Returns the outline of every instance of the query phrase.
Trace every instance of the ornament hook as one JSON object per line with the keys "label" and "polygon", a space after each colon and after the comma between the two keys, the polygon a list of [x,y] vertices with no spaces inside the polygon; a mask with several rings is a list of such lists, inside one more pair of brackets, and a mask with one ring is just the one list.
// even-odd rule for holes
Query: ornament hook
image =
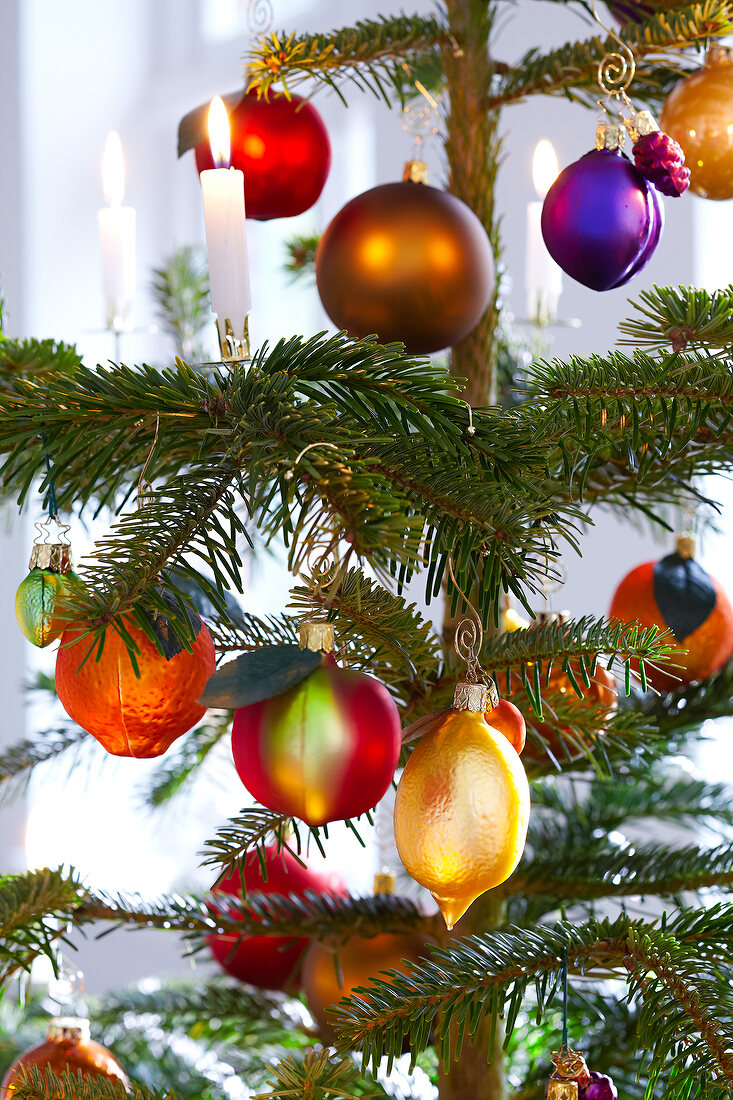
{"label": "ornament hook", "polygon": [[273,3],[269,0],[248,0],[247,9],[247,26],[251,35],[264,35],[272,28],[274,16]]}
{"label": "ornament hook", "polygon": [[[340,580],[346,567],[350,551],[341,560],[338,550],[338,538],[336,533],[331,531],[314,540],[306,539],[303,551],[296,556],[292,564],[293,572],[300,575],[311,587],[314,595],[322,604],[327,604],[331,592]],[[284,481],[293,481],[295,468],[307,452],[318,447],[325,447],[338,452],[338,447],[333,443],[317,441],[304,447],[296,457],[292,465],[284,474]]]}
{"label": "ornament hook", "polygon": [[137,506],[138,510],[142,510],[151,504],[154,496],[152,485],[145,478],[146,471],[151,460],[157,443],[159,431],[160,419],[159,411],[156,415],[156,424],[154,438],[139,478],[137,490]]}
{"label": "ornament hook", "polygon": [[485,674],[481,668],[479,661],[479,656],[483,643],[483,630],[478,612],[457,582],[453,568],[452,555],[449,553],[447,560],[449,575],[454,586],[463,599],[469,611],[471,617],[465,617],[459,621],[456,627],[454,637],[454,647],[457,655],[467,663],[466,681],[470,683],[477,683],[481,673],[481,679],[485,680]]}
{"label": "ornament hook", "polygon": [[[597,76],[598,84],[608,99],[613,96],[623,99],[628,102],[625,93],[635,77],[636,64],[634,55],[630,47],[610,28],[605,25],[599,17],[596,10],[594,0],[591,0],[591,10],[594,18],[599,25],[619,46],[619,50],[605,54],[599,64]],[[599,100],[599,105],[605,111],[605,104]]]}

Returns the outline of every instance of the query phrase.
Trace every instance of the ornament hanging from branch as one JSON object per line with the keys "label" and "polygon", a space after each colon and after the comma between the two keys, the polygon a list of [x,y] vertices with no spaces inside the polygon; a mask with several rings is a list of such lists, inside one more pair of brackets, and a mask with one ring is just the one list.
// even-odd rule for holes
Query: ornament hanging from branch
{"label": "ornament hanging from branch", "polygon": [[[659,128],[648,111],[637,111],[626,94],[636,72],[633,52],[614,32],[608,32],[620,47],[614,53],[606,54],[599,64],[598,82],[605,96],[598,101],[601,112],[594,149],[563,170],[546,195],[542,213],[542,233],[549,252],[561,268],[580,283],[600,292],[624,285],[647,265],[660,239],[664,222],[664,209],[659,193],[674,197],[682,194],[689,185],[689,170],[684,167],[684,155],[679,145]],[[636,164],[632,164],[623,152],[627,134],[631,137]],[[615,103],[616,119],[609,108]]]}
{"label": "ornament hanging from branch", "polygon": [[28,574],[21,583],[16,593],[15,602],[16,617],[23,633],[32,644],[42,648],[59,638],[65,629],[65,619],[57,609],[73,592],[74,585],[82,583],[73,571],[71,548],[67,535],[70,527],[60,522],[54,513],[45,522],[35,524],[38,534],[32,548]]}
{"label": "ornament hanging from branch", "polygon": [[[318,290],[325,311],[335,325],[356,339],[376,333],[382,343],[401,342],[409,354],[428,354],[456,344],[473,330],[488,306],[494,289],[494,268],[492,248],[484,227],[471,209],[456,196],[428,185],[427,164],[416,156],[406,163],[402,181],[379,185],[350,200],[332,220],[319,242],[315,259]],[[423,123],[408,121],[407,129],[415,136],[415,154],[421,151],[423,138],[414,132]]]}
{"label": "ornament hanging from branch", "polygon": [[[405,767],[397,789],[394,816],[395,841],[400,858],[409,874],[432,893],[450,930],[478,896],[505,881],[515,870],[524,849],[529,816],[529,786],[521,761],[510,739],[490,722],[493,713],[500,705],[496,688],[480,667],[479,658],[483,635],[479,616],[466,596],[460,592],[472,617],[459,622],[455,636],[456,653],[467,663],[466,680],[456,685],[452,709],[422,720],[405,731],[408,740],[421,735],[420,741]],[[517,728],[511,739],[518,743],[522,738]],[[448,565],[452,581],[457,587],[450,559]]]}

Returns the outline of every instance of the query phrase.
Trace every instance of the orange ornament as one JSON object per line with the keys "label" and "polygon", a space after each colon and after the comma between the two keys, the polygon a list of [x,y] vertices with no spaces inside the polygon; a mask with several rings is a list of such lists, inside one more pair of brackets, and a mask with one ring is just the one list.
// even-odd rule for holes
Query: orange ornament
{"label": "orange ornament", "polygon": [[425,733],[406,765],[397,790],[394,814],[395,842],[400,857],[410,876],[432,893],[450,929],[479,895],[505,881],[512,874],[523,852],[529,817],[529,789],[522,762],[507,738],[483,718],[488,703],[486,687],[477,684],[457,684],[453,708]]}
{"label": "orange ornament", "polygon": [[308,948],[303,965],[303,984],[308,1008],[318,1023],[322,1040],[330,1042],[335,1039],[334,1024],[335,1020],[334,1011],[342,998],[349,996],[356,987],[374,988],[376,980],[385,980],[382,971],[393,969],[405,974],[410,963],[418,963],[424,951],[424,942],[417,936],[384,933],[368,938],[354,936],[344,943],[336,940],[321,941],[313,940]]}
{"label": "orange ornament", "polygon": [[[597,663],[589,688],[584,685],[579,663],[571,661],[570,665],[584,700],[597,717],[599,731],[607,719],[616,712],[618,698],[615,677],[607,670]],[[581,753],[583,746],[578,744],[580,737],[578,732],[565,727],[560,727],[570,740],[565,740],[556,729],[544,722],[532,719],[530,723],[546,744],[546,750],[531,739],[525,748],[525,758],[533,762],[546,762],[548,749],[558,759],[573,758]],[[560,665],[553,665],[548,679],[541,682],[542,693],[551,707],[553,696],[565,697],[569,701],[580,700],[573,684]],[[522,686],[519,676],[513,676],[516,691]],[[527,709],[532,715],[533,709],[530,702]]]}
{"label": "orange ornament", "polygon": [[203,716],[206,710],[198,701],[209,678],[215,670],[215,654],[212,638],[206,626],[199,619],[200,629],[190,652],[184,650],[169,659],[161,655],[140,627],[126,619],[126,628],[140,649],[137,659],[140,677],[136,676],[123,639],[114,628],[107,629],[101,658],[96,662],[93,655],[80,667],[86,651],[85,641],[73,644],[79,633],[68,629],[63,635],[56,662],[56,687],[60,701],[71,718],[94,737],[113,755],[141,758],[156,757],[165,752],[174,740],[192,728]]}
{"label": "orange ornament", "polygon": [[51,1021],[45,1042],[23,1054],[13,1062],[0,1083],[0,1096],[5,1100],[10,1100],[20,1082],[19,1068],[23,1066],[36,1066],[43,1070],[47,1068],[58,1075],[68,1072],[75,1074],[81,1072],[82,1076],[103,1076],[119,1080],[126,1090],[129,1086],[129,1081],[124,1071],[109,1050],[89,1037],[89,1021],[83,1018],[71,1017],[60,1017]]}
{"label": "orange ornament", "polygon": [[671,629],[681,651],[670,656],[676,666],[669,671],[645,666],[647,679],[652,686],[663,693],[679,690],[687,683],[708,678],[726,664],[733,654],[733,608],[722,586],[694,560],[694,542],[691,538],[679,537],[675,552],[656,562],[647,562],[632,570],[620,583],[613,597],[609,614],[625,622],[638,620],[645,629],[656,625],[661,629]]}
{"label": "orange ornament", "polygon": [[507,700],[500,699],[496,706],[485,712],[484,716],[486,721],[489,725],[503,734],[508,740],[517,753],[521,754],[526,742],[526,724],[521,712],[514,704]]}

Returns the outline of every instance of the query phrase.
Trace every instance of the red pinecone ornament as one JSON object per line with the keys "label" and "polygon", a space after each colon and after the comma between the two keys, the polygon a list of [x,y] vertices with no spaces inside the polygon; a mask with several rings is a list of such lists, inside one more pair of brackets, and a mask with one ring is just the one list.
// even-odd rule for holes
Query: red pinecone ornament
{"label": "red pinecone ornament", "polygon": [[633,147],[636,169],[663,194],[670,197],[679,197],[689,188],[690,171],[685,165],[685,155],[679,143],[663,131],[657,130],[641,136]]}

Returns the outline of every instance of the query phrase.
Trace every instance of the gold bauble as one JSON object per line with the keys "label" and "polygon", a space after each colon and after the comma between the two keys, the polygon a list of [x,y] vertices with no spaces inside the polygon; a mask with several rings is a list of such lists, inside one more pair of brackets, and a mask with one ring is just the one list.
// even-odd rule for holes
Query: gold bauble
{"label": "gold bauble", "polygon": [[490,302],[494,284],[493,256],[488,236],[474,212],[456,196],[425,184],[408,181],[377,186],[351,200],[334,218],[319,241],[315,262],[318,289],[324,308],[335,325],[357,339],[375,333],[382,343],[401,341],[410,354],[431,353],[460,342],[475,327]]}
{"label": "gold bauble", "polygon": [[481,712],[448,711],[443,721],[424,735],[406,765],[397,790],[394,815],[395,841],[401,859],[410,876],[432,893],[450,929],[478,896],[509,878],[523,853],[529,815],[529,785],[520,758],[505,736],[487,724]]}
{"label": "gold bauble", "polygon": [[716,200],[724,200],[733,197],[733,50],[724,47],[714,46],[709,49],[703,68],[685,79],[675,87],[667,99],[660,120],[660,128],[679,143],[685,154],[685,162],[690,171],[690,189],[700,196]]}
{"label": "gold bauble", "polygon": [[410,963],[417,963],[424,952],[424,942],[416,936],[386,933],[367,938],[353,937],[344,943],[337,940],[319,941],[314,939],[308,948],[303,965],[302,982],[309,1010],[318,1023],[322,1040],[331,1041],[335,1038],[333,1010],[341,999],[350,995],[355,987],[375,987],[374,979],[385,980],[379,973],[391,968],[405,974]]}

